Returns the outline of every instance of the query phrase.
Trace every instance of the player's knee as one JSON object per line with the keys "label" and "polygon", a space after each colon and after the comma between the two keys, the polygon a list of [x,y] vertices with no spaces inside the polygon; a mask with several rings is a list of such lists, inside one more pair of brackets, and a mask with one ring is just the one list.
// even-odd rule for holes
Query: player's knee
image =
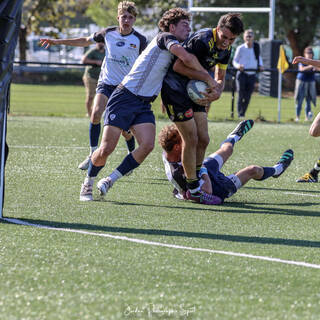
{"label": "player's knee", "polygon": [[309,129],[309,134],[313,137],[319,137],[320,135],[320,128],[316,128],[311,126],[310,131]]}
{"label": "player's knee", "polygon": [[99,151],[99,156],[103,158],[107,158],[114,150],[115,148],[116,147],[110,144],[104,144],[100,146]]}
{"label": "player's knee", "polygon": [[200,137],[199,137],[198,141],[198,145],[204,148],[205,148],[209,145],[210,141],[210,139],[209,135],[204,136]]}
{"label": "player's knee", "polygon": [[96,124],[99,123],[100,123],[103,112],[103,110],[101,113],[101,110],[95,107],[94,107],[91,114],[91,122]]}
{"label": "player's knee", "polygon": [[144,154],[147,155],[152,152],[152,151],[154,148],[154,141],[148,141],[141,143],[139,146],[143,151]]}
{"label": "player's knee", "polygon": [[185,145],[192,146],[196,146],[198,144],[199,140],[197,134],[187,134],[183,136],[183,139],[185,143]]}
{"label": "player's knee", "polygon": [[248,167],[248,174],[249,174],[251,178],[255,178],[263,175],[263,169],[261,167],[254,165],[252,165]]}

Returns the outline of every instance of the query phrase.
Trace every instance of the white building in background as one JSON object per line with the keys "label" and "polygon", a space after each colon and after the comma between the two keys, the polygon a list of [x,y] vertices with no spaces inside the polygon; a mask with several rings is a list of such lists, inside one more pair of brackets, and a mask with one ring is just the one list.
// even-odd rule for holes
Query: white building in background
{"label": "white building in background", "polygon": [[[27,50],[26,57],[27,61],[38,62],[42,62],[77,63],[81,63],[81,59],[83,55],[88,48],[78,47],[74,47],[62,45],[56,46],[50,46],[47,50],[39,45],[39,39],[45,37],[52,32],[58,33],[60,38],[67,38],[86,37],[97,31],[98,31],[102,28],[94,24],[90,24],[87,28],[72,28],[68,29],[65,33],[59,33],[57,29],[49,27],[42,28],[42,35],[36,35],[33,33],[27,36]],[[159,29],[146,29],[135,25],[135,29],[145,35],[149,42],[157,33]],[[19,60],[19,48],[17,44],[16,53],[16,60]],[[91,46],[94,47],[94,44]]]}

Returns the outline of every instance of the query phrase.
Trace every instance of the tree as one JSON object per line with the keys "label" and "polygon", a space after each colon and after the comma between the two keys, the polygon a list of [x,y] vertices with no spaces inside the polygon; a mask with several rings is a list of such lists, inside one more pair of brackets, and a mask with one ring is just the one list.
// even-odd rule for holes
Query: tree
{"label": "tree", "polygon": [[104,27],[118,24],[117,17],[117,10],[118,2],[120,1],[114,0],[92,0],[86,11],[86,15],[90,17],[96,24],[102,27]]}
{"label": "tree", "polygon": [[[20,60],[25,62],[26,58],[26,37],[31,32],[40,33],[40,27],[44,25],[49,25],[55,28],[59,31],[61,31],[69,26],[71,18],[75,17],[76,13],[80,11],[80,12],[84,13],[84,8],[90,4],[90,0],[25,0],[23,5],[22,16],[22,24],[19,36]],[[53,36],[54,32],[50,35]]]}
{"label": "tree", "polygon": [[[298,1],[294,0],[276,0],[275,5],[275,38],[287,42],[293,50],[293,55],[301,55],[305,47],[313,44],[317,38],[316,30],[320,25],[320,9],[319,0]],[[220,7],[269,7],[271,0],[248,1],[250,0],[193,0],[193,6],[210,7],[211,6]],[[157,0],[136,0],[135,2],[141,9],[148,8],[153,8],[153,21],[157,21],[163,12],[168,9],[174,7],[182,7],[187,8],[188,4],[188,0],[171,0],[160,2]],[[243,20],[246,28],[250,27],[255,30],[257,39],[268,37],[268,32],[269,18],[267,13],[243,13]],[[219,17],[224,13],[193,13],[193,26],[195,30],[206,26],[208,27],[217,25]]]}
{"label": "tree", "polygon": [[[117,25],[117,7],[120,0],[25,0],[22,21],[25,26],[27,35],[30,31],[38,32],[41,25],[45,23],[55,27],[60,31],[66,28],[70,25],[70,20],[78,13],[84,14],[90,17],[96,23],[101,26]],[[302,54],[305,47],[313,44],[317,38],[316,31],[320,24],[320,9],[319,0],[298,1],[294,0],[276,0],[275,9],[275,38],[282,40],[291,46],[294,56]],[[160,2],[159,0],[133,0],[136,4],[140,13],[137,19],[137,25],[141,25],[152,28],[156,26],[159,19],[164,12],[169,9],[175,7],[180,7],[187,8],[188,4],[188,0],[169,0]],[[207,7],[211,6],[224,7],[268,7],[271,0],[194,0],[192,5]],[[250,27],[254,29],[256,33],[256,39],[268,37],[268,29],[269,19],[267,13],[243,13],[243,20],[246,28]],[[193,16],[193,26],[195,30],[204,27],[211,27],[216,25],[222,13],[195,13]]]}
{"label": "tree", "polygon": [[287,39],[293,52],[293,56],[302,55],[305,47],[313,44],[316,39],[316,31],[319,24],[320,7],[319,0],[298,1],[290,0],[281,0],[276,2],[276,25],[279,31],[279,35],[284,35]]}

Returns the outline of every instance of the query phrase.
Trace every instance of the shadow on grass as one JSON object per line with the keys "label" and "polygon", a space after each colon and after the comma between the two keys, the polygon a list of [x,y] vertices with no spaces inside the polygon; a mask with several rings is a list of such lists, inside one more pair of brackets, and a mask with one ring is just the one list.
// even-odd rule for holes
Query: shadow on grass
{"label": "shadow on grass", "polygon": [[[59,228],[75,230],[100,231],[111,233],[116,233],[138,235],[164,236],[169,237],[173,237],[192,238],[225,241],[229,242],[246,243],[266,244],[275,245],[280,245],[300,247],[320,248],[320,241],[314,241],[282,238],[262,237],[250,236],[230,235],[226,234],[206,233],[192,232],[156,229],[147,229],[123,227],[103,226],[99,225],[76,223],[61,222],[35,219],[18,219],[28,223],[39,225],[45,227]],[[1,223],[12,223],[6,221],[0,220]]]}
{"label": "shadow on grass", "polygon": [[[319,194],[319,198],[320,196],[319,190],[313,190],[295,189],[289,189],[277,188],[273,188],[267,187],[269,188],[263,187],[251,187],[245,186],[240,189],[260,190],[273,191],[291,192],[297,192],[314,193]],[[301,185],[300,183],[299,185]]]}
{"label": "shadow on grass", "polygon": [[[186,210],[193,214],[195,212],[199,211],[207,213],[222,213],[229,212],[227,213],[252,214],[274,214],[278,215],[301,216],[320,217],[320,212],[308,210],[294,209],[284,209],[276,207],[268,207],[273,204],[269,204],[266,207],[266,203],[250,202],[243,203],[241,202],[226,202],[222,205],[210,206],[196,204],[184,206],[159,205],[140,203],[113,201],[106,200],[102,200],[102,202],[108,202],[108,203],[120,206],[127,206],[150,207],[163,208],[173,210]],[[273,205],[278,206],[303,207],[315,206],[320,204],[317,202],[294,203],[290,202],[288,203],[277,203]],[[183,201],[184,203],[189,204],[187,201]]]}

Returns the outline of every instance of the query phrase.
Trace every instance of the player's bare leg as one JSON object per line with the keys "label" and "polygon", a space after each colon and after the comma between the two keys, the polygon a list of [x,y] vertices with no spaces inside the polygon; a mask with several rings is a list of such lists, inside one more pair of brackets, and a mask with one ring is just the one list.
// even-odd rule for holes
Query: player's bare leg
{"label": "player's bare leg", "polygon": [[196,155],[196,164],[197,168],[201,167],[202,164],[204,159],[206,150],[210,140],[208,132],[208,128],[207,113],[205,112],[195,112],[194,115],[194,119],[196,123],[197,129],[198,141]]}
{"label": "player's bare leg", "polygon": [[91,157],[91,161],[94,166],[104,166],[108,157],[114,150],[119,140],[122,131],[120,128],[108,125],[104,127],[103,135],[102,138],[101,143],[98,149],[94,151]]}
{"label": "player's bare leg", "polygon": [[139,166],[150,153],[154,149],[155,131],[155,125],[152,123],[144,123],[133,126],[132,130],[139,144],[138,148],[133,151],[127,155],[119,166],[107,177],[100,180],[97,185],[100,194],[103,198],[108,191],[118,179],[130,172]]}
{"label": "player's bare leg", "polygon": [[95,95],[93,107],[91,114],[90,121],[89,135],[90,145],[90,152],[86,159],[82,162],[79,164],[78,168],[82,170],[86,170],[88,169],[91,158],[92,153],[98,148],[98,143],[101,130],[101,123],[100,125],[102,115],[106,107],[106,106],[108,99],[104,94],[98,93]]}
{"label": "player's bare leg", "polygon": [[154,148],[155,136],[156,131],[155,129],[155,125],[152,123],[142,123],[144,124],[140,124],[133,126],[132,130],[137,141],[139,145],[132,153],[133,158],[140,164],[141,164]]}
{"label": "player's bare leg", "polygon": [[181,156],[185,174],[187,179],[197,179],[196,172],[197,147],[198,143],[197,127],[194,119],[182,122],[175,122],[182,139],[182,152]]}
{"label": "player's bare leg", "polygon": [[104,128],[102,139],[100,146],[92,155],[88,170],[87,176],[84,181],[81,187],[80,196],[80,201],[93,201],[92,191],[92,187],[94,182],[95,177],[97,176],[99,172],[104,166],[108,157],[114,150],[117,144],[121,134],[121,129],[117,127],[107,125]]}

